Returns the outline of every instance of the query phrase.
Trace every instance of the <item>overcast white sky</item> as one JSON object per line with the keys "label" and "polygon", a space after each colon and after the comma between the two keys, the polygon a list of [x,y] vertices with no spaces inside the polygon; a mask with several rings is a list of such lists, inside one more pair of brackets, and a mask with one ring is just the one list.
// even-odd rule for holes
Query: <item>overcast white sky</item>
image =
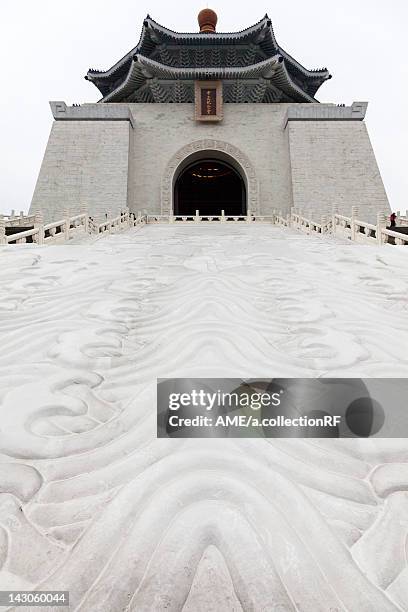
{"label": "overcast white sky", "polygon": [[[28,209],[52,122],[48,100],[65,100],[68,104],[98,101],[98,89],[83,79],[89,67],[107,69],[138,43],[143,20],[147,13],[162,25],[177,31],[197,31],[197,12],[208,3],[177,0],[171,3],[157,0],[16,0],[1,3],[0,43],[1,59],[0,132],[0,212]],[[307,68],[328,67],[334,78],[322,86],[317,96],[320,101],[350,104],[354,101],[370,101],[366,120],[390,202],[393,210],[408,208],[408,169],[407,165],[408,115],[406,110],[408,94],[408,63],[406,59],[406,29],[408,22],[408,0],[293,0],[282,2],[219,0],[208,5],[218,13],[218,31],[234,31],[243,29],[257,22],[267,12],[272,20],[278,43]]]}

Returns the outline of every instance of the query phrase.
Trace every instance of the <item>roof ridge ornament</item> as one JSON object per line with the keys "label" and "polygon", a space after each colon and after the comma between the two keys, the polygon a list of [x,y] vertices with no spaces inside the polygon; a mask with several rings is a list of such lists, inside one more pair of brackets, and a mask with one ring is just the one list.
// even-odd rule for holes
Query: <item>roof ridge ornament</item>
{"label": "roof ridge ornament", "polygon": [[197,18],[200,29],[200,33],[216,33],[216,26],[218,19],[217,14],[212,9],[206,8],[200,11]]}

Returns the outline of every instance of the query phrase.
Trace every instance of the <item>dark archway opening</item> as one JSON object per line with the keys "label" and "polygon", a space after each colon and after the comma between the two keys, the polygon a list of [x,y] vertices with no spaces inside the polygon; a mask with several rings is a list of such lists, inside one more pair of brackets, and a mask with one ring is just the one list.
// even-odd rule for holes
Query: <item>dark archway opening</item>
{"label": "dark archway opening", "polygon": [[208,216],[219,216],[224,209],[226,216],[246,215],[246,193],[245,184],[239,172],[231,165],[226,162],[213,159],[204,159],[187,166],[180,174],[175,183],[174,200],[174,215],[193,216],[198,209],[201,215]]}

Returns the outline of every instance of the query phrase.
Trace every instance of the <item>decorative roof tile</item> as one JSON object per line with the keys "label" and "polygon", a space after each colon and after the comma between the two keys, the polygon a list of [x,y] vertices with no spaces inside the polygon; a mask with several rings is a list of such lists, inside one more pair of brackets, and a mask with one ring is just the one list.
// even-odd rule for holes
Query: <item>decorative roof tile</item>
{"label": "decorative roof tile", "polygon": [[133,49],[107,71],[89,70],[85,78],[97,86],[103,96],[100,102],[123,101],[123,96],[132,94],[131,90],[143,87],[147,79],[154,78],[146,76],[148,68],[153,71],[155,78],[188,80],[201,78],[242,79],[264,79],[262,72],[264,66],[272,66],[279,55],[280,68],[269,80],[293,100],[303,102],[316,102],[314,96],[320,86],[331,76],[326,69],[316,70],[309,70],[304,67],[278,45],[274,33],[271,21],[267,15],[254,25],[238,32],[217,33],[212,31],[189,33],[178,33],[162,26],[148,15],[144,21],[139,42]]}

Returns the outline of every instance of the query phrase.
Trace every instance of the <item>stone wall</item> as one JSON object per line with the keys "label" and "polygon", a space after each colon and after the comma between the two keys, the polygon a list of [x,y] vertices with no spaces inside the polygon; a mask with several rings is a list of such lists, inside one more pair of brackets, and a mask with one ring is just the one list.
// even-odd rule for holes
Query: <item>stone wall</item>
{"label": "stone wall", "polygon": [[62,217],[63,210],[67,207],[74,215],[84,204],[96,219],[102,219],[108,210],[114,213],[127,205],[128,159],[130,122],[107,120],[101,121],[68,120],[70,121],[54,121],[32,200],[30,213],[42,209],[46,221],[57,220]]}
{"label": "stone wall", "polygon": [[310,121],[289,121],[287,127],[289,135],[293,195],[293,203],[296,208],[303,210],[305,215],[318,221],[322,215],[330,212],[333,206],[337,207],[339,213],[349,216],[352,206],[359,206],[359,219],[375,223],[377,211],[389,211],[389,205],[379,170],[364,121]]}

